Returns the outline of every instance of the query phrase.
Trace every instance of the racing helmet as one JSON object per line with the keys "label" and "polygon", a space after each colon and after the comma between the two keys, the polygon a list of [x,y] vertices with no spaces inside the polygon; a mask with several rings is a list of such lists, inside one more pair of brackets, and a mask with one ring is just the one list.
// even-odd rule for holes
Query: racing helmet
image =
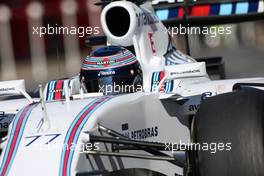
{"label": "racing helmet", "polygon": [[130,51],[125,48],[117,46],[108,46],[106,47],[100,48],[94,51],[88,56],[83,61],[80,73],[80,79],[81,83],[85,86],[87,92],[90,93],[95,92],[104,93],[104,95],[113,94],[126,93],[130,93],[134,92],[139,91],[142,84],[142,75],[140,66],[137,60],[135,55]]}

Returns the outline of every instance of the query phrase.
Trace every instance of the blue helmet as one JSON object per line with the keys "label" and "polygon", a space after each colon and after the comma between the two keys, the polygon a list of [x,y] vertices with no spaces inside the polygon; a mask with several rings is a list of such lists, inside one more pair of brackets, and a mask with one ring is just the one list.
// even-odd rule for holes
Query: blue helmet
{"label": "blue helmet", "polygon": [[96,50],[91,53],[88,57],[86,57],[82,64],[80,75],[80,79],[84,84],[88,92],[103,92],[104,94],[108,94],[129,93],[137,91],[142,84],[142,75],[140,67],[135,55],[130,51],[125,48],[117,46],[108,46]]}

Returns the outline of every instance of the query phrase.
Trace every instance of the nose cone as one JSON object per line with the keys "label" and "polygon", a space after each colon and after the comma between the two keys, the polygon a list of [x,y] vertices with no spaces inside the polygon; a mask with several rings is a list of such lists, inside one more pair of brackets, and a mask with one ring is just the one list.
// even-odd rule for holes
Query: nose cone
{"label": "nose cone", "polygon": [[110,97],[99,97],[97,98],[90,98],[85,100],[71,101],[68,110],[65,102],[50,102],[46,104],[48,117],[50,122],[50,129],[44,132],[40,130],[43,123],[41,106],[38,104],[28,106],[21,110],[14,119],[11,132],[8,138],[7,144],[4,149],[1,159],[1,166],[0,175],[25,176],[32,176],[38,175],[42,176],[64,174],[68,172],[73,173],[80,152],[74,152],[79,149],[71,146],[77,146],[82,143],[81,136],[82,131],[88,131],[95,127],[97,123],[97,118],[96,111],[104,104],[112,98]]}

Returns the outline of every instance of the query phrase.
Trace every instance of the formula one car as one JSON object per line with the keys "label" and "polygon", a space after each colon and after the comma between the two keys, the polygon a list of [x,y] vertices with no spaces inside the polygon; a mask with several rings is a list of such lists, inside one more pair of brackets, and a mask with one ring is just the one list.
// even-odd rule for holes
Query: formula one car
{"label": "formula one car", "polygon": [[61,175],[65,176],[104,175],[167,175],[234,176],[238,175],[249,176],[258,176],[264,174],[264,161],[263,134],[264,78],[254,78],[211,81],[206,72],[206,66],[204,62],[198,62],[176,49],[172,42],[164,25],[156,15],[148,2],[138,5],[129,1],[116,1],[105,4],[101,16],[102,27],[107,38],[108,46],[95,50],[83,62],[80,75],[69,79],[54,80],[47,83],[43,92],[40,85],[40,98],[32,99],[25,90],[24,80],[0,82],[0,95],[24,95],[27,99],[4,100],[0,102],[1,112],[1,121],[5,118],[5,124],[0,128],[6,128],[11,121],[8,131],[8,135],[1,140],[1,146],[3,150],[0,160],[0,175],[21,176],[52,176]]}

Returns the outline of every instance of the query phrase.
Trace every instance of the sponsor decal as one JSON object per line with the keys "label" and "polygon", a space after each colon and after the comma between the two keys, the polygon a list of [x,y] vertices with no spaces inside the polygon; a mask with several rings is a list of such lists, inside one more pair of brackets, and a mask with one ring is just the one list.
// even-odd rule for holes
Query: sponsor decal
{"label": "sponsor decal", "polygon": [[97,65],[104,65],[109,66],[109,65],[114,63],[117,61],[110,60],[112,61],[108,60],[106,60],[102,61],[96,62]]}
{"label": "sponsor decal", "polygon": [[152,53],[154,54],[152,55],[156,55],[156,49],[155,44],[153,38],[153,33],[151,32],[149,32],[148,35],[150,43]]}
{"label": "sponsor decal", "polygon": [[200,104],[196,104],[198,105],[190,105],[188,109],[189,111],[193,112],[198,110],[200,106]]}
{"label": "sponsor decal", "polygon": [[107,76],[114,75],[117,73],[113,70],[109,70],[111,71],[100,71],[98,74],[99,78],[101,76]]}
{"label": "sponsor decal", "polygon": [[48,84],[47,88],[48,88],[46,97],[46,101],[56,101],[65,99],[65,93],[64,88],[65,90],[64,84],[64,80],[57,80],[53,81],[50,81]]}
{"label": "sponsor decal", "polygon": [[122,131],[128,130],[129,128],[128,123],[124,123],[126,124],[122,124],[121,127]]}
{"label": "sponsor decal", "polygon": [[37,141],[39,140],[37,139],[43,139],[43,138],[45,139],[41,142],[46,141],[43,143],[47,145],[48,144],[49,144],[61,135],[62,134],[47,134],[43,135],[41,135],[27,136],[25,138],[30,141],[24,146],[27,147],[28,147]]}
{"label": "sponsor decal", "polygon": [[6,132],[8,129],[10,124],[13,119],[13,116],[14,118],[15,114],[7,114],[3,111],[0,111],[0,132]]}
{"label": "sponsor decal", "polygon": [[201,99],[202,101],[212,96],[212,92],[206,92],[202,94]]}
{"label": "sponsor decal", "polygon": [[157,137],[159,133],[158,126],[152,126],[154,127],[145,128],[141,129],[128,132],[125,132],[123,135],[132,139],[138,140],[143,139],[154,137]]}
{"label": "sponsor decal", "polygon": [[199,69],[195,69],[197,70],[190,70],[179,72],[171,72],[170,74],[171,76],[176,75],[186,74],[193,73],[199,73],[202,71]]}
{"label": "sponsor decal", "polygon": [[13,87],[9,87],[11,88],[0,88],[0,92],[13,91],[16,89]]}
{"label": "sponsor decal", "polygon": [[214,94],[211,92],[206,92],[201,95],[201,100],[199,104],[197,104],[189,105],[188,110],[192,112],[195,112],[199,109],[201,101],[202,101],[212,96]]}
{"label": "sponsor decal", "polygon": [[[160,82],[164,77],[165,76],[165,72],[163,71],[159,72],[153,72],[152,76],[151,85],[151,90],[149,91],[153,92],[157,90],[155,89],[158,89],[158,86]],[[171,93],[173,91],[174,85],[174,81],[172,80],[168,81],[164,81],[166,82],[160,87],[160,92]]]}
{"label": "sponsor decal", "polygon": [[82,65],[82,70],[94,70],[103,69],[118,68],[122,66],[130,65],[136,62],[138,62],[137,61],[133,53],[129,51],[125,51],[111,56],[99,57],[89,57],[91,56],[86,57]]}

